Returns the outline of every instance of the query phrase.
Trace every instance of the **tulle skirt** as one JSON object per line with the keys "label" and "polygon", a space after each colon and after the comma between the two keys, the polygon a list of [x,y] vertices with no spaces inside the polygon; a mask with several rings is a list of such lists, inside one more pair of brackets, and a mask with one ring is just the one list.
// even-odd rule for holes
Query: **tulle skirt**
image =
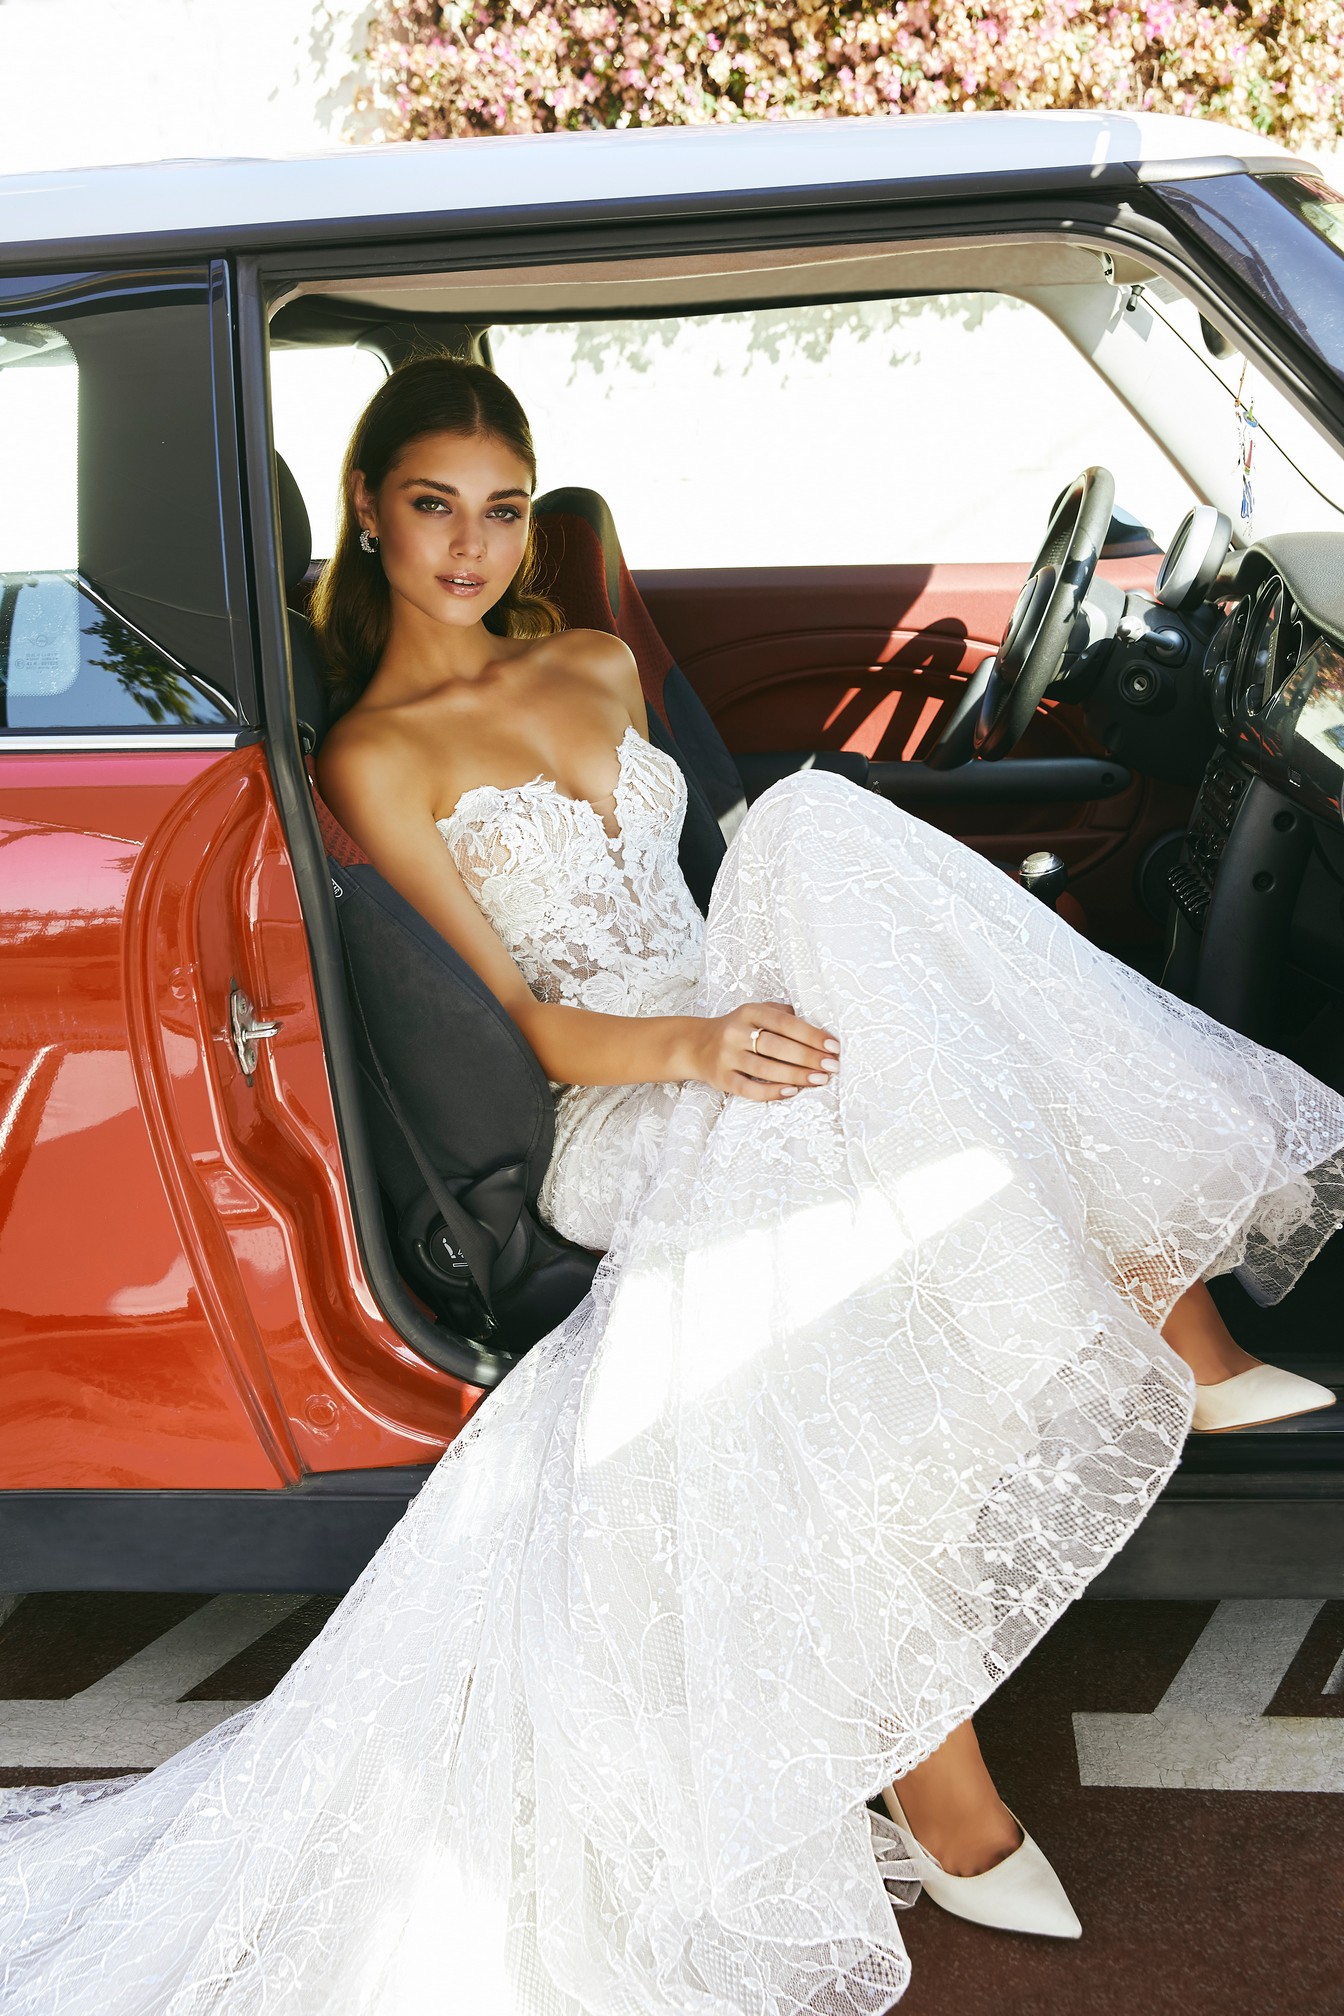
{"label": "tulle skirt", "polygon": [[773,786],[745,815],[719,874],[706,930],[702,1012],[776,999],[839,1036],[842,1068],[831,1083],[764,1106],[686,1084],[575,1104],[548,1192],[556,1222],[611,1237],[590,1296],[485,1400],[339,1609],[275,1691],[148,1775],[103,1795],[13,1796],[0,1835],[0,2008],[9,2016],[706,2016],[879,2016],[904,1992],[909,1968],[871,1838],[866,1799],[924,1757],[998,1685],[1141,1521],[1177,1461],[1191,1417],[1193,1378],[1159,1333],[1176,1298],[1193,1280],[1232,1270],[1261,1302],[1277,1301],[1344,1217],[1344,1100],[1286,1060],[1176,1000],[1086,941],[977,854],[844,780],[812,772]]}

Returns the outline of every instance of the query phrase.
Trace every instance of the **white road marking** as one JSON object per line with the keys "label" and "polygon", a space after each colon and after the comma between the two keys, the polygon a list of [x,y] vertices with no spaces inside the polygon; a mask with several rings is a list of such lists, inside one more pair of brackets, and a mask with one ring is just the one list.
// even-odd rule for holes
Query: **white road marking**
{"label": "white road marking", "polygon": [[1152,1715],[1076,1713],[1072,1716],[1081,1785],[1202,1790],[1344,1792],[1344,1722],[1326,1717],[1269,1717],[1264,1713],[1322,1605],[1315,1601],[1241,1600],[1221,1602]]}
{"label": "white road marking", "polygon": [[153,1767],[245,1705],[242,1701],[181,1701],[182,1697],[304,1603],[304,1595],[219,1595],[89,1687],[65,1699],[0,1701],[0,1767],[58,1771],[80,1767],[117,1770]]}
{"label": "white road marking", "polygon": [[1253,1600],[1221,1601],[1159,1704],[1160,1710],[1191,1710],[1215,1715],[1260,1716],[1267,1709],[1322,1606],[1320,1600]]}

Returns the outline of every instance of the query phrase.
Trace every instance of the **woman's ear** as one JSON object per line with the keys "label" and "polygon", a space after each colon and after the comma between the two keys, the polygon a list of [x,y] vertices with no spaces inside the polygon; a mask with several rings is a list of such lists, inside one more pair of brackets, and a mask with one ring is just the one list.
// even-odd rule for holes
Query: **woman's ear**
{"label": "woman's ear", "polygon": [[350,500],[355,519],[360,527],[376,535],[378,529],[377,514],[373,499],[366,483],[363,470],[352,471]]}

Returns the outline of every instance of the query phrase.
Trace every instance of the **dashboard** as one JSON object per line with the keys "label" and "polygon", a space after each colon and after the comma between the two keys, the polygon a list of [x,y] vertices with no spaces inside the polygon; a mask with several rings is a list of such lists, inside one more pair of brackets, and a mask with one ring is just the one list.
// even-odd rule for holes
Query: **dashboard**
{"label": "dashboard", "polygon": [[[1203,943],[1200,984],[1209,961],[1229,968],[1256,956],[1267,966],[1281,964],[1291,938],[1305,927],[1297,895],[1327,862],[1330,887],[1320,886],[1316,965],[1344,971],[1344,565],[1344,533],[1320,531],[1277,535],[1234,550],[1229,519],[1211,506],[1198,506],[1183,521],[1162,561],[1151,595],[1131,593],[1096,649],[1099,669],[1082,699],[1089,724],[1109,755],[1158,779],[1199,782],[1186,833],[1160,872],[1177,910]],[[1236,947],[1210,954],[1209,928]],[[1220,1001],[1221,1018],[1244,1026],[1239,1014]],[[1264,935],[1274,917],[1283,942]]]}
{"label": "dashboard", "polygon": [[1344,1091],[1344,531],[1279,533],[1234,550],[1230,520],[1203,504],[1188,515],[1165,554],[1151,591],[1126,591],[1119,614],[1110,616],[1098,597],[1098,631],[1089,630],[1074,677],[1089,728],[1111,757],[1162,782],[1198,784],[1184,830],[1157,836],[1144,863],[1149,914],[1165,916],[1160,984],[1229,1026],[1294,1057],[1316,1076]]}
{"label": "dashboard", "polygon": [[1315,814],[1339,824],[1344,811],[1344,648],[1305,612],[1283,574],[1254,550],[1240,559],[1238,573],[1251,575],[1217,629],[1205,653],[1204,670],[1215,724],[1223,741],[1249,770],[1274,784]]}

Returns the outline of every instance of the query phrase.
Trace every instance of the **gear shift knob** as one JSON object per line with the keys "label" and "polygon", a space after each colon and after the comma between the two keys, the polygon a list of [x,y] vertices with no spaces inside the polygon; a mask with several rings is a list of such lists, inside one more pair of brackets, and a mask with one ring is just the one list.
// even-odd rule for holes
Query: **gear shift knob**
{"label": "gear shift knob", "polygon": [[1068,880],[1067,866],[1057,854],[1049,850],[1035,850],[1024,857],[1019,867],[1019,878],[1023,886],[1053,909]]}

